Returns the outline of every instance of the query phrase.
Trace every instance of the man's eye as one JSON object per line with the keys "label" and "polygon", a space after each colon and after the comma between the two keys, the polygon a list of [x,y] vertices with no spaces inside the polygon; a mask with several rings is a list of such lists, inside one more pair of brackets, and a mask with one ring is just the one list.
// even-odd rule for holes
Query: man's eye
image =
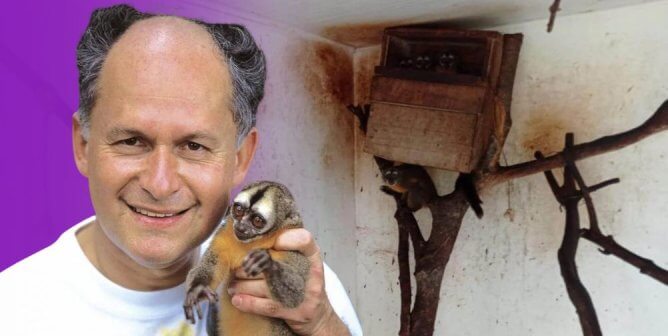
{"label": "man's eye", "polygon": [[193,142],[188,142],[187,146],[189,150],[196,151],[200,150],[204,148],[203,146],[197,143]]}
{"label": "man's eye", "polygon": [[120,142],[123,144],[129,146],[134,146],[138,144],[139,140],[137,137],[133,137],[131,138],[125,139]]}

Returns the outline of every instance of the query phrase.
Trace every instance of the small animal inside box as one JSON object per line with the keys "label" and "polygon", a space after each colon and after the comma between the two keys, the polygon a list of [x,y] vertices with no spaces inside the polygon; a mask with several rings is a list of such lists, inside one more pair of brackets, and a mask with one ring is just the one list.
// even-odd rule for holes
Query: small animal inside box
{"label": "small animal inside box", "polygon": [[376,67],[371,89],[371,108],[364,151],[390,160],[468,173],[475,168],[484,152],[494,129],[496,89],[502,57],[503,35],[497,32],[451,30],[439,28],[388,28],[384,34],[381,64]]}

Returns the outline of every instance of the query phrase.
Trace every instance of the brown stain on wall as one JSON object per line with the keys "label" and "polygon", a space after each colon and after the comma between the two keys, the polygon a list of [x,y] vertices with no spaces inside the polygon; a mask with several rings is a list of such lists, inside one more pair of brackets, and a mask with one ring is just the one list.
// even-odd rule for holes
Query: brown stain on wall
{"label": "brown stain on wall", "polygon": [[371,85],[376,65],[380,64],[380,58],[381,48],[377,47],[372,49],[364,51],[365,52],[355,59],[355,100],[356,104],[367,104],[370,102],[371,94]]}
{"label": "brown stain on wall", "polygon": [[352,54],[346,48],[322,41],[309,40],[299,44],[294,53],[292,67],[296,72],[306,91],[311,98],[313,111],[307,113],[314,113],[319,122],[312,127],[325,127],[322,131],[325,138],[325,144],[321,151],[322,164],[326,167],[336,167],[336,159],[342,156],[349,155],[348,151],[352,151],[353,145],[353,115],[347,110],[346,106],[353,103],[353,67]]}
{"label": "brown stain on wall", "polygon": [[317,100],[318,104],[329,103],[334,103],[343,104],[344,107],[352,102],[353,84],[353,74],[352,55],[347,53],[345,49],[326,42],[316,41],[309,41],[300,45],[297,49],[297,56],[295,54],[293,66],[298,72],[303,81],[306,90]]}
{"label": "brown stain on wall", "polygon": [[337,42],[357,48],[381,43],[383,31],[386,27],[396,26],[397,22],[381,22],[377,23],[371,23],[355,24],[339,25],[325,28],[319,33],[324,37]]}
{"label": "brown stain on wall", "polygon": [[569,131],[569,126],[567,122],[561,119],[555,117],[553,113],[548,112],[531,117],[524,127],[525,131],[522,136],[521,142],[521,147],[532,154],[536,151],[541,151],[544,155],[549,155],[560,151],[564,145],[564,139],[565,133]]}

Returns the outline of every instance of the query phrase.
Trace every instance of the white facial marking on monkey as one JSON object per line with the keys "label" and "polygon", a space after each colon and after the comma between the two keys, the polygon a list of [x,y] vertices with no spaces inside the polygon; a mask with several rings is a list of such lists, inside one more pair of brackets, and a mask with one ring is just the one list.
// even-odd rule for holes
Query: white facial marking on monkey
{"label": "white facial marking on monkey", "polygon": [[250,199],[252,195],[253,194],[248,191],[245,191],[240,193],[235,197],[234,202],[243,205],[244,207],[248,207],[250,204]]}
{"label": "white facial marking on monkey", "polygon": [[254,204],[252,208],[258,213],[261,215],[269,222],[271,218],[273,211],[273,205],[269,197],[263,197],[263,198]]}

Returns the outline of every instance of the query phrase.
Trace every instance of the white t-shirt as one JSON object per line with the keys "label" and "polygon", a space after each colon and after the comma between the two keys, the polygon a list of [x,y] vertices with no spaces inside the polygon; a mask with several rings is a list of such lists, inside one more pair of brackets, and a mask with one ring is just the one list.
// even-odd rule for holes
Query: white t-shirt
{"label": "white t-shirt", "polygon": [[[185,290],[184,284],[169,289],[146,292],[127,289],[112,282],[99,272],[88,260],[77,241],[75,234],[81,228],[96,218],[92,216],[64,232],[55,243],[5,270],[0,275],[0,334],[5,335],[167,335],[206,335],[205,318],[194,326],[185,320],[183,309]],[[353,307],[339,278],[325,265],[325,281],[327,295],[335,311],[348,327],[352,335],[362,335],[361,328]],[[207,310],[204,302],[203,311]]]}

